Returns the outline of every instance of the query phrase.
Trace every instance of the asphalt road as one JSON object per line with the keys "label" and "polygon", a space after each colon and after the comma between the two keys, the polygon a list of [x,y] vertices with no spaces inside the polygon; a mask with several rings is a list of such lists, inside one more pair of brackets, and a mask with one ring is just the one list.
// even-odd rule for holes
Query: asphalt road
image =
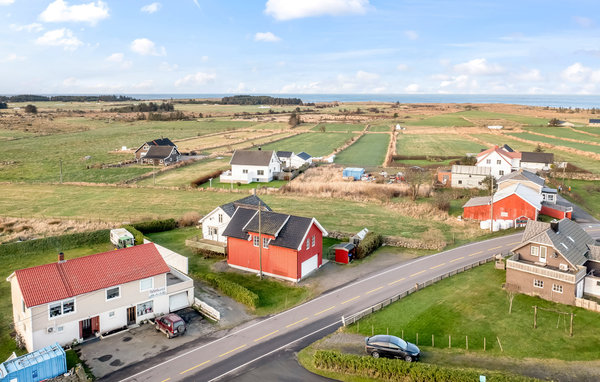
{"label": "asphalt road", "polygon": [[[454,249],[419,258],[367,277],[329,292],[301,305],[271,317],[235,329],[225,336],[162,358],[152,360],[126,368],[103,379],[114,381],[151,381],[155,382],[180,381],[204,381],[227,380],[249,372],[254,367],[277,360],[282,350],[294,348],[300,343],[309,343],[337,329],[341,324],[341,316],[355,313],[412,288],[415,284],[423,282],[502,252],[507,252],[520,242],[521,233],[470,244]],[[600,227],[595,227],[591,233],[600,233]],[[287,375],[285,380],[290,380],[291,376]]]}

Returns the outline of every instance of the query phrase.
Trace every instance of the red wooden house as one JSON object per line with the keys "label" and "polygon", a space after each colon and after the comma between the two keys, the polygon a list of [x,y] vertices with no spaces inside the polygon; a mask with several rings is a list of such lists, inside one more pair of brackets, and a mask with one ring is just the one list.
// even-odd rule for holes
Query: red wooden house
{"label": "red wooden house", "polygon": [[262,210],[260,214],[260,236],[259,232],[259,212],[257,208],[238,207],[232,217],[223,234],[227,239],[228,254],[227,259],[228,265],[235,268],[258,273],[260,269],[259,257],[262,258],[262,274],[297,282],[321,266],[323,262],[322,237],[328,234],[316,219],[301,217]]}

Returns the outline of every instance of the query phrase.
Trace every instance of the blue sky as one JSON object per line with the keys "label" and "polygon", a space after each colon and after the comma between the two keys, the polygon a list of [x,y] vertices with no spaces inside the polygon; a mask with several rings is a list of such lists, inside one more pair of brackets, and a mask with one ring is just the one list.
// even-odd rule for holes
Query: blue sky
{"label": "blue sky", "polygon": [[469,0],[440,1],[420,0],[261,0],[239,1],[207,0],[103,0],[0,0],[0,93],[57,93],[66,94],[89,93],[386,93],[557,94],[600,94],[600,2],[593,0],[558,1],[552,0]]}

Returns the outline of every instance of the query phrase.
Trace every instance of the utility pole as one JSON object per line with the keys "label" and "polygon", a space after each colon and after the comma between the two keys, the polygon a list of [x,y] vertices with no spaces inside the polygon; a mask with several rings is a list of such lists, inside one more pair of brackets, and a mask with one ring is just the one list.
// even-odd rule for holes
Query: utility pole
{"label": "utility pole", "polygon": [[156,173],[154,159],[153,162],[153,185],[156,186]]}
{"label": "utility pole", "polygon": [[63,172],[62,163],[62,159],[59,159],[60,169],[60,182],[62,185],[63,181]]}
{"label": "utility pole", "polygon": [[261,231],[262,227],[261,216],[261,210],[262,210],[261,206],[261,202],[259,199],[258,209],[259,227],[258,231],[259,237],[259,275],[261,280],[263,279],[262,264],[262,235]]}
{"label": "utility pole", "polygon": [[493,233],[493,184],[494,178],[492,174],[490,177],[490,232]]}

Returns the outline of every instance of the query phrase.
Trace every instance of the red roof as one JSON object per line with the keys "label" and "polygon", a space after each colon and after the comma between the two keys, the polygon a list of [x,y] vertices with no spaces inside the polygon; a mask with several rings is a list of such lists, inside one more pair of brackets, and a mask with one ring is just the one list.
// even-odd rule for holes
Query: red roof
{"label": "red roof", "polygon": [[61,263],[53,263],[14,271],[26,305],[30,307],[75,296],[145,278],[171,271],[152,242],[142,245],[71,259]]}
{"label": "red roof", "polygon": [[491,148],[483,151],[476,155],[481,158],[482,158],[490,154],[495,151],[496,152],[500,155],[505,157],[512,158],[521,158],[521,153],[519,152],[510,152],[501,147],[497,146],[495,146]]}

